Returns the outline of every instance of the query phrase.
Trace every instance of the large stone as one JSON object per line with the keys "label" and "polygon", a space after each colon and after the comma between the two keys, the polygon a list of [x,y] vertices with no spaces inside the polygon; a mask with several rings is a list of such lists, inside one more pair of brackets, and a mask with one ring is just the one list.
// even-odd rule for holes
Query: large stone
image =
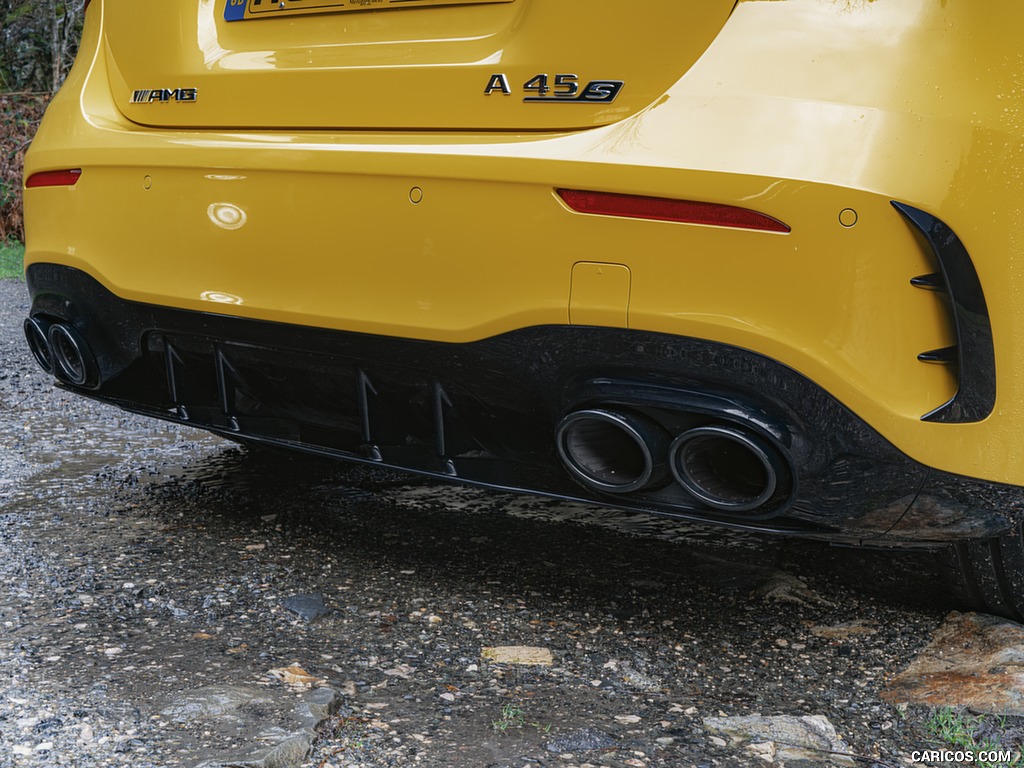
{"label": "large stone", "polygon": [[717,586],[727,589],[748,592],[766,601],[785,602],[805,606],[822,606],[829,607],[833,604],[816,593],[804,582],[796,576],[770,567],[748,563],[729,561],[709,555],[697,554],[693,556],[696,570],[706,579]]}
{"label": "large stone", "polygon": [[[203,760],[195,768],[297,768],[302,765],[316,738],[316,729],[337,712],[342,700],[341,693],[331,688],[321,688],[305,693],[297,703],[290,697],[268,695],[255,689],[241,686],[214,686],[182,694],[163,709],[163,714],[179,721],[189,721],[205,719],[209,722],[229,720],[236,723],[235,731],[254,733],[261,729],[260,741],[273,740],[270,746],[246,749],[234,756]],[[286,727],[267,730],[261,720],[283,723]],[[274,739],[268,738],[272,731]]]}
{"label": "large stone", "polygon": [[259,706],[271,706],[276,703],[273,696],[262,689],[246,686],[219,685],[206,687],[180,693],[165,704],[161,711],[162,715],[178,722],[188,722],[204,718],[215,718],[234,717],[241,709]]}
{"label": "large stone", "polygon": [[831,765],[852,766],[856,764],[849,746],[839,737],[830,721],[825,716],[755,716],[709,717],[704,719],[704,727],[709,733],[724,737],[731,746],[745,748],[749,753],[751,746],[758,755],[769,752],[774,759],[784,763],[804,761],[814,765]]}
{"label": "large stone", "polygon": [[868,621],[861,619],[833,625],[818,625],[810,628],[810,632],[814,636],[836,641],[847,641],[860,636],[875,635],[877,631]]}
{"label": "large stone", "polygon": [[280,604],[287,610],[299,616],[307,622],[312,622],[330,613],[329,609],[323,596],[319,594],[299,594],[286,597]]}
{"label": "large stone", "polygon": [[1012,716],[1024,716],[1024,627],[1008,620],[981,614],[951,612],[933,635],[931,641],[910,664],[907,668],[892,679],[883,694],[883,698],[890,703],[910,703],[934,706],[967,707],[973,711]]}
{"label": "large stone", "polygon": [[315,737],[314,733],[310,731],[302,731],[288,737],[271,747],[246,756],[221,760],[210,760],[199,763],[195,768],[297,768],[302,765],[310,751]]}
{"label": "large stone", "polygon": [[551,666],[553,662],[553,657],[550,650],[542,647],[520,646],[500,646],[483,648],[481,656],[485,659],[496,663],[525,665]]}

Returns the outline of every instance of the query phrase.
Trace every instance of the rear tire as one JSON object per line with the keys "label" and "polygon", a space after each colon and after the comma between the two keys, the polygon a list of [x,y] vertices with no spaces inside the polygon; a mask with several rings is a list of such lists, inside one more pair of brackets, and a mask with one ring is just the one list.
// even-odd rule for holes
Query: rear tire
{"label": "rear tire", "polygon": [[1024,530],[1019,523],[1011,533],[1001,537],[959,542],[951,546],[945,556],[948,577],[955,594],[966,606],[976,610],[1005,617],[1020,622],[1024,622]]}

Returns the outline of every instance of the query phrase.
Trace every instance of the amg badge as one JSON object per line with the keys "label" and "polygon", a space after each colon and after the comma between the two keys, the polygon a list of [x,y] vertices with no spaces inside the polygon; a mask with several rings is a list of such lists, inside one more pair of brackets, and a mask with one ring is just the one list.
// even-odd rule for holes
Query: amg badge
{"label": "amg badge", "polygon": [[173,101],[180,103],[191,103],[197,101],[197,88],[178,88],[174,89],[141,89],[132,91],[131,103],[135,104],[152,103],[165,103]]}

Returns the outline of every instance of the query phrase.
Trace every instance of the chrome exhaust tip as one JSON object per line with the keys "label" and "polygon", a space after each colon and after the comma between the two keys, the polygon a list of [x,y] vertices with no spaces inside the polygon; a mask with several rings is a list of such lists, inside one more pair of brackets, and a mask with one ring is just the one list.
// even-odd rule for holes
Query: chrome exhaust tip
{"label": "chrome exhaust tip", "polygon": [[58,378],[75,386],[94,387],[98,382],[98,368],[94,357],[80,332],[73,326],[61,323],[55,323],[49,327],[47,336],[54,363],[54,371]]}
{"label": "chrome exhaust tip", "polygon": [[558,452],[563,462],[573,476],[591,488],[607,493],[628,493],[668,481],[668,472],[663,460],[670,438],[663,428],[647,418],[636,414],[602,409],[587,409],[570,413],[559,423],[556,433],[556,441]]}
{"label": "chrome exhaust tip", "polygon": [[715,509],[735,513],[754,511],[769,502],[775,495],[784,477],[784,463],[775,450],[760,438],[744,430],[729,426],[711,425],[688,430],[674,440],[670,449],[670,468],[677,482],[698,500]]}
{"label": "chrome exhaust tip", "polygon": [[32,354],[39,366],[47,373],[51,375],[55,373],[55,361],[48,337],[50,323],[42,318],[28,318],[22,323],[27,343]]}

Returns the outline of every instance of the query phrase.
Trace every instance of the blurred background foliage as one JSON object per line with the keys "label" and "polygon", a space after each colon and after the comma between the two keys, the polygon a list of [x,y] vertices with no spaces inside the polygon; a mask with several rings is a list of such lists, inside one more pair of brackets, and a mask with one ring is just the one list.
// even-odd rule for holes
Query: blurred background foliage
{"label": "blurred background foliage", "polygon": [[63,81],[73,62],[81,31],[85,0],[0,0],[0,92],[54,92]]}
{"label": "blurred background foliage", "polygon": [[23,240],[21,205],[22,169],[24,154],[38,125],[46,105],[65,78],[74,60],[81,32],[85,0],[0,0],[0,247],[12,240]]}

